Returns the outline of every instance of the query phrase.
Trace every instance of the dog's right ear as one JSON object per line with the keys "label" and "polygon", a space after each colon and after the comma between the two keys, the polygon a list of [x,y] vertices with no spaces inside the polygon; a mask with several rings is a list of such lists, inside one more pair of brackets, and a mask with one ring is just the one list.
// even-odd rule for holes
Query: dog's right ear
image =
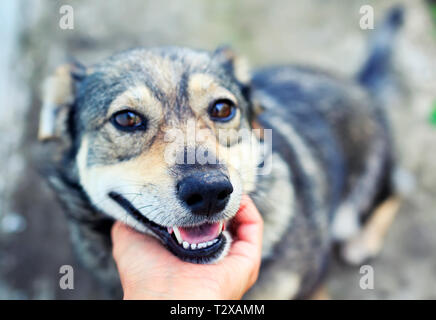
{"label": "dog's right ear", "polygon": [[44,141],[61,138],[64,133],[67,129],[67,121],[69,112],[74,104],[75,98],[76,84],[86,76],[86,68],[75,61],[74,63],[66,64],[59,66],[51,76],[46,79],[43,85],[43,103],[40,115],[38,138],[40,141]]}
{"label": "dog's right ear", "polygon": [[213,57],[224,69],[233,74],[236,79],[243,85],[249,85],[251,78],[250,70],[248,62],[244,57],[237,55],[233,49],[226,45],[222,45],[216,49],[213,53]]}

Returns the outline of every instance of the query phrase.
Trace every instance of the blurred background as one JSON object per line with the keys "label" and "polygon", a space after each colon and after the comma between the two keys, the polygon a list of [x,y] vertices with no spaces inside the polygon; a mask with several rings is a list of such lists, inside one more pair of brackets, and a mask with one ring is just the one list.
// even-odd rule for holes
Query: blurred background
{"label": "blurred background", "polygon": [[[294,63],[316,66],[347,76],[353,76],[367,54],[367,41],[372,31],[359,29],[360,7],[368,4],[374,7],[376,26],[387,9],[400,1],[336,0],[263,1],[259,0],[225,1],[175,0],[146,1],[142,0],[49,1],[2,0],[0,7],[0,299],[98,299],[106,297],[99,285],[77,262],[72,252],[63,212],[51,191],[36,170],[37,146],[36,136],[40,105],[40,87],[43,79],[58,65],[73,56],[87,66],[117,51],[139,46],[179,45],[212,50],[220,44],[229,44],[248,58],[253,67],[269,64]],[[395,51],[396,88],[393,92],[389,112],[392,123],[399,163],[409,174],[408,183],[413,190],[405,200],[389,233],[381,255],[369,263],[374,267],[375,281],[373,290],[362,290],[359,286],[359,268],[344,265],[334,260],[328,273],[327,286],[333,299],[436,299],[436,36],[436,5],[435,1],[402,1],[407,10],[405,26],[400,34]],[[74,290],[60,290],[60,265],[73,265],[75,273]],[[70,4],[74,11],[74,29],[62,30],[59,26],[60,6]]]}

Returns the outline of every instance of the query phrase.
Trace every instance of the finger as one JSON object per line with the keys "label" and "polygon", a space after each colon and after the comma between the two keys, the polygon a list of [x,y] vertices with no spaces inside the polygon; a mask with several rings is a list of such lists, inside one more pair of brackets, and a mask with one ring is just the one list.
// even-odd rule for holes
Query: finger
{"label": "finger", "polygon": [[115,260],[118,260],[121,256],[132,255],[143,252],[148,252],[158,250],[163,250],[162,246],[158,240],[153,237],[149,235],[143,234],[136,231],[125,224],[119,221],[114,224],[111,234],[112,236],[113,249],[113,253]]}
{"label": "finger", "polygon": [[[112,240],[113,246],[113,253],[116,258],[120,254],[118,253],[124,252],[129,243],[130,242],[137,237],[135,233],[131,231],[129,227],[123,223],[119,221],[117,221],[112,228],[111,233]],[[136,241],[140,241],[139,239]]]}
{"label": "finger", "polygon": [[263,229],[263,221],[259,212],[250,198],[244,195],[241,201],[241,205],[240,209],[235,217],[235,233],[236,237],[228,255],[223,261],[223,264],[227,264],[233,271],[230,275],[231,279],[227,281],[240,281],[246,286],[242,286],[243,290],[247,290],[254,284],[257,279],[259,272],[261,260],[262,239]]}
{"label": "finger", "polygon": [[233,227],[235,239],[241,241],[245,241],[254,245],[260,247],[262,241],[263,225],[263,220],[259,212],[250,197],[246,195],[243,195],[240,208],[233,221]]}
{"label": "finger", "polygon": [[240,207],[238,212],[234,219],[234,221],[238,222],[239,223],[262,223],[262,218],[254,203],[250,197],[248,195],[244,194],[245,195],[242,195]]}

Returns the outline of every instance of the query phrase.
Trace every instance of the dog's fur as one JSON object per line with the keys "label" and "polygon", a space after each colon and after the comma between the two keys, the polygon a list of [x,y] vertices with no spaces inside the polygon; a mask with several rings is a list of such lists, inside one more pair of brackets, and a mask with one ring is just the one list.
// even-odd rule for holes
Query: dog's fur
{"label": "dog's fur", "polygon": [[[76,64],[62,65],[46,83],[39,137],[46,141],[45,175],[67,209],[73,241],[79,257],[97,276],[115,292],[119,290],[118,276],[111,254],[110,228],[116,218],[141,231],[154,234],[141,219],[127,211],[133,211],[162,226],[187,226],[209,221],[230,220],[238,210],[241,194],[246,193],[253,198],[265,221],[262,264],[259,280],[247,294],[247,298],[292,298],[307,297],[321,281],[333,240],[344,241],[355,235],[373,208],[391,193],[391,176],[393,161],[388,127],[378,97],[388,74],[392,36],[400,24],[401,11],[392,12],[382,27],[383,35],[374,41],[372,53],[357,79],[345,80],[318,70],[293,66],[273,67],[257,70],[250,76],[244,64],[228,48],[221,48],[212,53],[182,48],[135,49],[121,53],[88,68]],[[181,143],[175,152],[184,154],[189,147],[203,147],[220,159],[227,159],[221,164],[212,167],[229,177],[234,189],[227,206],[222,212],[207,218],[194,215],[179,203],[175,195],[176,183],[189,172],[210,170],[210,165],[171,165],[164,158],[166,146],[165,132],[174,127],[186,132],[185,123],[196,119],[195,125],[204,132],[205,138],[201,144],[191,146]],[[272,166],[271,174],[257,175],[255,161],[248,162],[241,167],[236,164],[240,155],[247,152],[248,143],[237,143],[230,134],[230,141],[219,141],[216,130],[248,129],[254,126],[272,130],[272,156],[268,160]],[[148,119],[147,130],[127,133],[117,130],[109,120],[111,115],[126,106],[143,114]],[[238,115],[228,123],[213,122],[207,116],[206,108],[212,100],[223,97],[230,99],[238,106]],[[226,233],[227,244],[217,253],[207,259],[190,260],[201,263],[212,262],[225,255],[231,235]],[[111,195],[115,192],[127,201],[120,204]],[[260,139],[250,143],[269,143]]]}

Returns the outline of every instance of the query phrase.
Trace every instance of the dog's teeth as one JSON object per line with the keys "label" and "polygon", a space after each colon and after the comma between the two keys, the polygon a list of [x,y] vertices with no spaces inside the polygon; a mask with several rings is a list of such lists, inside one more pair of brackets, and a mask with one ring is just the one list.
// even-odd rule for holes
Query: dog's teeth
{"label": "dog's teeth", "polygon": [[224,225],[222,221],[221,220],[219,227],[219,232],[222,232],[223,231],[223,227]]}
{"label": "dog's teeth", "polygon": [[180,234],[180,232],[177,227],[173,227],[173,231],[176,238],[179,244],[182,244],[183,242],[183,240]]}
{"label": "dog's teeth", "polygon": [[183,244],[182,244],[184,249],[188,249],[190,245],[189,244],[188,242],[184,241],[183,240]]}
{"label": "dog's teeth", "polygon": [[[171,234],[170,230],[171,231],[175,233],[174,234],[179,244],[185,249],[189,249],[194,250],[203,249],[208,247],[211,246],[219,241],[218,237],[212,240],[199,243],[192,243],[192,244],[182,239],[179,228],[175,226],[171,228],[168,228],[168,232]],[[224,224],[225,223],[221,222],[219,224],[219,229],[221,233],[224,229]]]}

